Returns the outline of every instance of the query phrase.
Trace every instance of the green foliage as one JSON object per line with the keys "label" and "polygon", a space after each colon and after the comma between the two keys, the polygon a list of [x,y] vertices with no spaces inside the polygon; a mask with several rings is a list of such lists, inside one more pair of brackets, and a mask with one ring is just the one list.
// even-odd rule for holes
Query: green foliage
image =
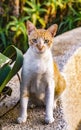
{"label": "green foliage", "polygon": [[[68,12],[67,12],[67,15],[64,15],[64,17],[62,18],[61,23],[59,24],[59,33],[61,33],[61,30],[62,30],[62,32],[68,31],[67,30],[70,30],[81,25],[81,5],[79,6],[79,4],[81,4],[81,1],[77,1],[77,2],[74,1],[73,2],[72,4],[71,3],[68,3]],[[76,6],[74,4],[76,4]],[[80,2],[80,3],[79,2]]]}
{"label": "green foliage", "polygon": [[[9,46],[4,52],[3,54],[5,55],[0,55],[1,57],[0,58],[3,59],[4,63],[5,64],[1,67],[0,68],[0,94],[2,92],[6,85],[17,72],[18,72],[22,65],[23,61],[23,56],[20,50],[13,46]],[[10,57],[8,58],[12,59],[12,63],[15,62],[13,66],[12,68],[10,64],[9,66],[8,62],[7,64],[4,59],[5,59],[5,56]]]}
{"label": "green foliage", "polygon": [[45,27],[45,22],[43,18],[42,19],[41,14],[45,13],[47,10],[43,8],[42,7],[43,4],[38,1],[34,0],[29,0],[31,1],[26,0],[26,5],[27,6],[23,7],[23,11],[27,12],[26,13],[30,18],[30,19],[34,24],[35,25],[36,25],[38,21],[42,26],[43,27]]}
{"label": "green foliage", "polygon": [[[12,40],[13,38],[13,43],[17,45],[16,46],[24,52],[26,51],[28,47],[27,42],[27,32],[24,22],[28,20],[30,18],[28,17],[24,17],[19,19],[13,16],[11,17],[12,21],[9,22],[6,27],[6,35],[8,36],[11,31],[15,33],[13,33],[13,37]],[[18,43],[21,42],[17,39],[20,37],[20,40],[22,37],[23,41],[21,40],[22,42],[23,43]]]}
{"label": "green foliage", "polygon": [[12,16],[11,19],[12,17],[12,21],[9,22],[6,27],[6,33],[8,36],[8,30],[10,29],[15,32],[14,39],[15,41],[16,39],[16,38],[22,34],[23,34],[25,42],[27,39],[26,30],[24,22],[26,20],[28,20],[28,17],[24,17],[24,18],[18,20],[16,17]]}
{"label": "green foliage", "polygon": [[[2,68],[0,68],[0,87],[4,81],[9,73],[11,69],[12,68],[8,65],[7,65]],[[1,91],[2,93],[2,90]]]}
{"label": "green foliage", "polygon": [[[0,44],[0,51],[2,52],[8,46],[13,44],[14,45],[20,49],[21,49],[23,53],[27,50],[28,46],[27,31],[25,25],[25,23],[28,19],[34,23],[34,25],[38,27],[38,28],[42,27],[43,28],[47,28],[52,24],[57,23],[59,27],[57,35],[77,27],[81,26],[81,0],[44,0],[21,0],[15,0],[16,1],[14,4],[14,1],[9,0],[7,1],[5,0],[0,2]],[[17,15],[19,11],[19,15],[17,17],[16,13]],[[19,5],[15,3],[18,3],[19,2]],[[16,7],[17,6],[17,9]]]}
{"label": "green foliage", "polygon": [[2,44],[0,46],[1,49],[3,44],[4,49],[5,47],[6,49],[6,39],[5,32],[4,28],[1,28],[0,26],[0,40]]}

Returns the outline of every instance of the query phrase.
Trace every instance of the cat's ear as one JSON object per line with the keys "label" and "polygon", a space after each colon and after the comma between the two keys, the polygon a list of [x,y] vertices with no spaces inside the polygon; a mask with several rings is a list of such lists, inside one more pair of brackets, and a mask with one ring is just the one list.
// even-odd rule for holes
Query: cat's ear
{"label": "cat's ear", "polygon": [[30,35],[32,31],[33,31],[37,28],[33,25],[34,24],[29,21],[27,21],[26,24],[28,35]]}
{"label": "cat's ear", "polygon": [[54,24],[50,26],[47,30],[51,33],[52,37],[55,36],[58,28],[58,25],[56,24]]}

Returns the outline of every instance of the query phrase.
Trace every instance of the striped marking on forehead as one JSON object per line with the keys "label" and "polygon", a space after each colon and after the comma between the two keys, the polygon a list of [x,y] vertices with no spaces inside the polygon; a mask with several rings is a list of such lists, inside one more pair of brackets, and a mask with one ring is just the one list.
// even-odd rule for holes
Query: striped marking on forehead
{"label": "striped marking on forehead", "polygon": [[33,32],[32,32],[31,36],[35,38],[41,37],[44,38],[52,39],[52,37],[49,31],[47,30],[42,29],[38,29],[36,30]]}

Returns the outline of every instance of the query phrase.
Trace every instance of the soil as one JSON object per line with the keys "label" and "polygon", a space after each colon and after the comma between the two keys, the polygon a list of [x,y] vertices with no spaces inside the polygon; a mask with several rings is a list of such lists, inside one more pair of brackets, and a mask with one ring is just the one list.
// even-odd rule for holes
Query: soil
{"label": "soil", "polygon": [[[13,89],[12,95],[3,100],[3,102],[0,102],[0,130],[66,130],[67,123],[66,123],[64,119],[62,107],[61,102],[59,99],[56,109],[54,111],[54,116],[55,120],[54,123],[47,125],[46,125],[44,121],[45,109],[43,106],[39,107],[31,108],[28,109],[28,118],[26,123],[22,124],[17,124],[16,120],[18,116],[20,108],[20,103],[18,103],[19,99],[19,81],[17,77],[16,75],[9,83],[8,85]],[[78,28],[71,31],[65,33],[56,37],[55,36],[54,43],[52,50],[53,55],[54,59],[57,63],[59,67],[60,71],[62,71],[64,66],[69,58],[75,51],[75,50],[81,46],[81,28]]]}

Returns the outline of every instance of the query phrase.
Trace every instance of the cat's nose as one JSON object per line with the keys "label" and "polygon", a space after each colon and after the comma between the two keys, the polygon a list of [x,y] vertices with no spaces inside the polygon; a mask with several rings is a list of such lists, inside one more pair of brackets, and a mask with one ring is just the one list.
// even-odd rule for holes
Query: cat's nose
{"label": "cat's nose", "polygon": [[41,51],[44,47],[44,45],[40,43],[36,45],[39,50]]}
{"label": "cat's nose", "polygon": [[44,47],[42,47],[38,49],[40,50],[41,51],[42,51]]}
{"label": "cat's nose", "polygon": [[37,44],[37,48],[40,50],[42,50],[43,46],[39,44]]}

